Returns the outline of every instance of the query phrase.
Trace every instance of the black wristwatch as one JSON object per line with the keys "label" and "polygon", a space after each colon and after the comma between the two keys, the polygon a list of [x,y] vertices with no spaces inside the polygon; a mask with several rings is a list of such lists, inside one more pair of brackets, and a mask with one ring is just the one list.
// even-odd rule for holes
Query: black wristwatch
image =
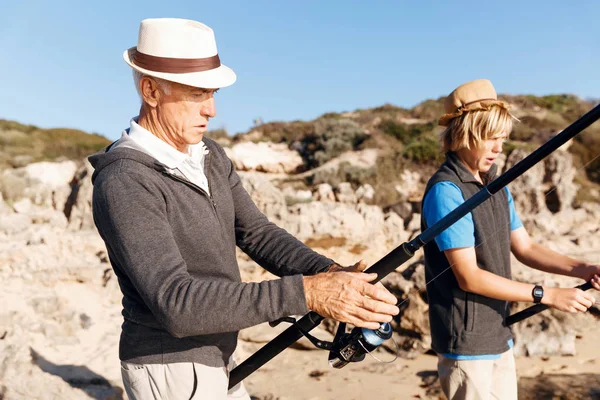
{"label": "black wristwatch", "polygon": [[532,293],[532,295],[534,303],[538,304],[540,303],[542,299],[544,294],[544,290],[542,286],[538,285],[537,285],[533,288]]}

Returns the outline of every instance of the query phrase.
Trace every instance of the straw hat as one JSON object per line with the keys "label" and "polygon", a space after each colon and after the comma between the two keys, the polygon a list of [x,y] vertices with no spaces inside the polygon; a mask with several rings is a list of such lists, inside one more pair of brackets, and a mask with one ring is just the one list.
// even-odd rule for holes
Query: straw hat
{"label": "straw hat", "polygon": [[220,62],[213,30],[202,23],[190,20],[171,18],[162,18],[158,19],[146,19],[141,22],[139,32],[138,45],[123,52],[123,59],[130,67],[143,74],[190,86],[211,89],[229,86],[235,82],[236,76],[232,70]]}
{"label": "straw hat", "polygon": [[498,100],[496,92],[491,82],[486,79],[479,79],[464,84],[458,87],[446,98],[444,103],[445,113],[439,120],[439,125],[448,126],[451,120],[462,115],[465,112],[477,110],[489,110],[492,106],[497,105],[506,109],[510,107],[508,103]]}

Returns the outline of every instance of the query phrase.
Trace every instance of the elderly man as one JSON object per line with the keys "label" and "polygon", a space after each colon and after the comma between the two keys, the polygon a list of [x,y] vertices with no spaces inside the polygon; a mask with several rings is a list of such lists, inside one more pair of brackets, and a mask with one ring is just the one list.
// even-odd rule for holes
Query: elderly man
{"label": "elderly man", "polygon": [[[231,357],[236,346],[237,330],[285,316],[315,311],[323,316],[373,329],[398,313],[395,297],[383,288],[369,283],[376,276],[360,272],[366,267],[362,262],[345,269],[308,248],[285,231],[269,222],[250,199],[231,163],[220,146],[204,136],[209,120],[216,115],[214,96],[217,89],[233,84],[236,78],[233,71],[220,63],[213,32],[208,26],[197,22],[177,19],[150,19],[141,22],[138,45],[124,52],[125,61],[134,71],[135,83],[142,101],[141,111],[120,138],[103,152],[90,157],[94,172],[93,212],[96,225],[107,246],[109,257],[123,293],[123,321],[119,352],[125,389],[131,399],[250,398],[241,384],[228,392],[228,371],[233,367]],[[263,267],[281,278],[257,283],[242,283],[235,253],[236,245]]]}

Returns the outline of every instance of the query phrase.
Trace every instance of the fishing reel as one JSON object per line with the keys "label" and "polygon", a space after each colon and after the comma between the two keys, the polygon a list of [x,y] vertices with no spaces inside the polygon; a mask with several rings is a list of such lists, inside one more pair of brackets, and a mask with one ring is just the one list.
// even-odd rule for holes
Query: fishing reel
{"label": "fishing reel", "polygon": [[355,327],[350,332],[346,332],[346,323],[339,323],[333,342],[321,340],[311,335],[300,327],[295,319],[290,317],[286,317],[270,323],[271,326],[275,326],[281,322],[287,322],[293,324],[315,347],[330,351],[328,359],[330,366],[338,369],[342,368],[351,362],[358,362],[363,361],[367,353],[371,353],[387,340],[391,338],[393,333],[392,326],[388,323],[381,323],[379,328],[375,330],[371,329]]}
{"label": "fishing reel", "polygon": [[392,337],[393,332],[391,324],[387,323],[381,323],[379,328],[375,330],[364,328],[355,327],[348,333],[346,333],[346,323],[340,323],[330,350],[328,359],[330,366],[338,369],[342,368],[351,362],[358,362],[363,361],[367,353],[371,353],[384,342]]}

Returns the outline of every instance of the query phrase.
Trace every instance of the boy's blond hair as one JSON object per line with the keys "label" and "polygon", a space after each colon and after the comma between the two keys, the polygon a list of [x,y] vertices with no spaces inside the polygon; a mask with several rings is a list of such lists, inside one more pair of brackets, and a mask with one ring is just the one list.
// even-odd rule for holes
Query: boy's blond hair
{"label": "boy's blond hair", "polygon": [[457,151],[463,148],[471,149],[480,147],[482,141],[500,137],[504,137],[508,138],[513,126],[513,120],[519,121],[506,108],[498,105],[493,105],[487,110],[477,110],[466,112],[459,116],[451,120],[447,127],[441,134],[441,142],[444,153],[450,151]]}

